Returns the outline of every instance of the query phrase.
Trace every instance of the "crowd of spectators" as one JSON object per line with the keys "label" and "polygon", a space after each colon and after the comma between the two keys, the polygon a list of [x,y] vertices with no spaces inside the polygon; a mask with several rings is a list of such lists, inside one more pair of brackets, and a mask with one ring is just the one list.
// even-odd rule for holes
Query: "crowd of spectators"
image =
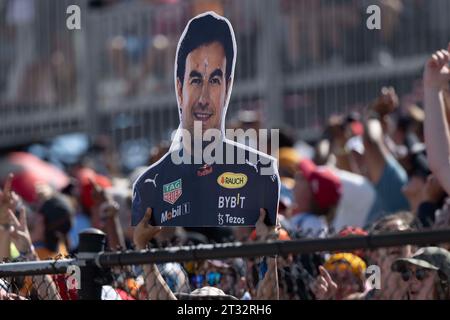
{"label": "crowd of spectators", "polygon": [[[131,206],[131,185],[145,168],[136,168],[128,177],[113,175],[106,150],[100,149],[60,172],[51,173],[49,164],[40,164],[48,176],[32,173],[40,160],[19,152],[9,156],[10,163],[22,157],[35,165],[28,168],[22,162],[22,169],[4,176],[0,210],[0,259],[11,261],[53,259],[77,253],[77,235],[82,229],[93,227],[106,231],[108,250],[144,249],[148,246],[163,248],[175,245],[191,245],[232,241],[248,242],[275,239],[287,241],[291,239],[374,234],[422,229],[432,230],[450,227],[449,180],[450,133],[449,128],[449,52],[443,49],[434,53],[426,63],[423,78],[424,94],[422,103],[410,107],[406,113],[399,113],[399,99],[393,87],[382,87],[378,96],[361,114],[334,116],[314,146],[315,151],[310,160],[298,147],[298,139],[287,129],[281,130],[279,148],[276,152],[281,180],[279,223],[275,228],[264,225],[264,210],[255,227],[205,228],[155,227],[148,224],[152,211],[148,211],[142,222],[134,229],[130,226]],[[213,260],[187,263],[168,263],[113,270],[116,277],[113,285],[104,287],[104,299],[154,299],[199,298],[248,299],[269,298],[292,299],[449,299],[450,258],[449,242],[421,248],[409,245],[400,247],[283,256],[278,258]],[[76,298],[76,293],[68,289],[58,277],[24,277],[13,286],[2,279],[1,298]],[[367,286],[365,269],[370,265],[377,265],[381,270],[380,288]],[[259,117],[241,116],[235,127],[261,127]],[[162,143],[152,150],[148,165],[155,162],[168,150],[167,144]],[[59,175],[66,176],[62,187],[55,188],[51,181]],[[98,164],[102,164],[102,174],[98,173]]]}

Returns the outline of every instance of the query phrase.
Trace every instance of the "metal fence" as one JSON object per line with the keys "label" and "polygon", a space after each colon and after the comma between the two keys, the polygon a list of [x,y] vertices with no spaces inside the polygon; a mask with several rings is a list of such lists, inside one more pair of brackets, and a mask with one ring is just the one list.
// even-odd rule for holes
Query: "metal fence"
{"label": "metal fence", "polygon": [[[448,279],[440,278],[440,282],[430,281],[431,270],[421,272],[412,270],[392,267],[394,261],[414,253],[417,248],[431,245],[445,247],[450,244],[450,229],[395,232],[364,236],[337,237],[325,239],[302,239],[270,242],[209,244],[120,252],[105,252],[105,234],[95,229],[88,229],[80,234],[79,252],[75,257],[49,261],[38,261],[7,263],[0,265],[0,292],[3,299],[75,299],[118,300],[167,299],[167,292],[154,278],[152,266],[156,266],[166,286],[180,299],[235,299],[248,300],[273,298],[310,300],[315,299],[411,299],[411,282],[420,281],[420,289],[413,293],[423,299],[450,299],[449,288],[443,285]],[[277,255],[276,275],[270,276],[271,266],[266,259]],[[446,293],[437,289],[442,284]],[[279,292],[275,294],[273,288],[279,287]],[[333,281],[327,282],[327,274]],[[205,295],[206,286],[210,293]],[[320,270],[319,266],[327,271]]]}
{"label": "metal fence", "polygon": [[[173,64],[176,44],[187,21],[197,13],[211,9],[229,18],[236,32],[238,47],[236,79],[229,110],[230,119],[241,108],[255,108],[261,110],[266,126],[278,126],[285,123],[304,133],[320,128],[331,114],[359,109],[374,97],[382,84],[394,84],[400,94],[414,95],[417,88],[413,83],[419,76],[426,54],[445,45],[450,38],[450,24],[447,14],[450,10],[450,3],[444,0],[376,1],[301,0],[183,1],[115,1],[113,5],[96,8],[87,0],[1,0],[0,6],[0,113],[3,121],[0,127],[0,146],[12,146],[54,136],[61,133],[78,131],[109,134],[118,145],[129,140],[145,138],[151,145],[169,137],[169,132],[179,125],[173,83]],[[81,6],[82,30],[68,30],[66,26],[66,9],[71,3]],[[381,10],[381,30],[367,30],[367,6],[377,4]]]}

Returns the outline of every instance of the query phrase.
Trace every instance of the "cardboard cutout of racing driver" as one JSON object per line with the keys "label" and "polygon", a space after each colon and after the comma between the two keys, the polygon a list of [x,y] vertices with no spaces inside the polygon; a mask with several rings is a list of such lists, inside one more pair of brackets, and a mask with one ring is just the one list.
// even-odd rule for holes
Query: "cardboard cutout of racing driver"
{"label": "cardboard cutout of racing driver", "polygon": [[142,218],[147,208],[152,208],[153,212],[151,224],[161,226],[254,226],[259,216],[260,208],[266,209],[266,224],[275,226],[280,186],[276,159],[253,149],[225,138],[225,118],[232,88],[236,56],[237,51],[234,32],[228,20],[212,12],[206,12],[189,21],[179,41],[175,61],[175,85],[180,121],[180,125],[176,133],[169,151],[159,161],[148,168],[136,181],[133,187],[132,216],[132,225],[135,226]]}

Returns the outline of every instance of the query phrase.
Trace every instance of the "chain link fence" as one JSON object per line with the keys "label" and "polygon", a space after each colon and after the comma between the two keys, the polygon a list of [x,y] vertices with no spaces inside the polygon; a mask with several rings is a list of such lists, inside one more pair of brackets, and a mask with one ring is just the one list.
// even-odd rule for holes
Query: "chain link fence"
{"label": "chain link fence", "polygon": [[[90,229],[80,234],[80,249],[73,259],[68,257],[49,261],[12,262],[0,264],[0,289],[2,300],[51,300],[94,299],[110,300],[185,299],[194,300],[208,299],[243,300],[276,299],[286,300],[345,299],[380,299],[387,300],[422,299],[426,300],[449,299],[448,275],[450,260],[438,262],[439,258],[429,260],[419,248],[428,247],[425,251],[437,256],[450,246],[450,229],[376,233],[363,236],[337,236],[325,239],[309,238],[260,242],[186,245],[136,251],[104,252],[105,235],[98,230]],[[430,264],[439,266],[439,270],[433,269]]]}

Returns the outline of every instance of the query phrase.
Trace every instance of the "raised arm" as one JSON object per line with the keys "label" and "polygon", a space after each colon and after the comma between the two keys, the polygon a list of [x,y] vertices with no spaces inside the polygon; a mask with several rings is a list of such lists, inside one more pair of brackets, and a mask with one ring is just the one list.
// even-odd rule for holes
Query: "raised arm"
{"label": "raised arm", "polygon": [[11,173],[6,180],[4,186],[3,191],[0,191],[0,262],[10,258],[10,245],[11,241],[10,236],[10,227],[11,223],[10,218],[10,211],[15,208],[15,204],[11,187],[13,176]]}
{"label": "raised arm", "polygon": [[0,262],[10,258],[10,233],[8,229],[9,227],[9,220],[3,217],[7,216],[6,215],[4,210],[0,208]]}
{"label": "raised arm", "polygon": [[[145,284],[149,299],[152,300],[178,300],[160,273],[158,267],[154,264],[149,264],[143,266],[144,272]],[[143,218],[135,228],[133,238],[136,249],[141,250],[146,249],[149,242],[155,235],[161,231],[161,227],[152,226],[149,223],[152,213],[152,209],[148,208]]]}
{"label": "raised arm", "polygon": [[110,249],[115,250],[125,249],[126,248],[124,232],[119,218],[120,205],[115,201],[114,201],[111,195],[107,193],[107,191],[92,180],[89,180],[92,186],[94,202],[94,206],[93,210],[94,214],[93,222],[96,227],[104,231],[107,235],[108,244]]}
{"label": "raised arm", "polygon": [[371,112],[376,114],[378,118],[369,118],[366,123],[364,133],[364,144],[365,150],[364,157],[368,172],[368,177],[375,185],[379,181],[383,172],[386,161],[386,158],[391,154],[384,141],[387,130],[387,118],[398,106],[398,97],[395,91],[392,87],[383,87],[379,96],[374,102],[371,107]]}
{"label": "raised arm", "polygon": [[386,161],[386,149],[383,142],[383,134],[381,124],[379,120],[375,119],[368,119],[365,127],[364,140],[364,159],[367,166],[367,174],[369,179],[375,184],[377,184],[381,178],[384,168]]}
{"label": "raised arm", "polygon": [[445,103],[444,94],[445,90],[448,90],[450,78],[450,69],[448,65],[450,58],[449,53],[450,43],[447,50],[440,50],[435,52],[426,63],[423,77],[424,87],[425,123],[425,140],[430,168],[437,178],[447,193],[450,194],[450,135]]}
{"label": "raised arm", "polygon": [[[265,262],[267,269],[263,278],[259,282],[257,288],[257,294],[256,299],[264,299],[279,300],[279,288],[277,266],[277,261],[276,257],[265,257]],[[262,241],[273,240],[278,239],[277,227],[274,226],[270,227],[265,224],[264,221],[266,215],[266,211],[264,209],[260,209],[260,216],[256,224],[256,234],[258,239]]]}
{"label": "raised arm", "polygon": [[[36,253],[32,244],[31,237],[28,228],[25,209],[23,207],[19,209],[20,213],[18,220],[11,210],[10,213],[10,219],[12,227],[11,239],[17,248],[26,259],[30,261],[35,261],[39,260],[38,256]],[[51,276],[47,275],[38,275],[36,276],[32,276],[32,283],[37,292],[40,299],[43,300],[62,300],[56,285]]]}

